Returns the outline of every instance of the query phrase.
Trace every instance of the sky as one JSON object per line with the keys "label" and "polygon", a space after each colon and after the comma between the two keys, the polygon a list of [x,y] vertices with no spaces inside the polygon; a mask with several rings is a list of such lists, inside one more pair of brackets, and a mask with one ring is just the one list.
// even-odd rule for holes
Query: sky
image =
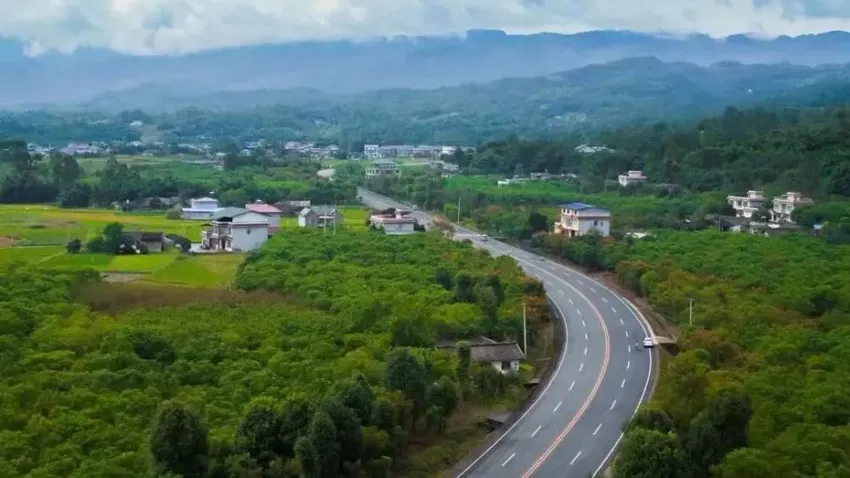
{"label": "sky", "polygon": [[850,29],[850,0],[26,0],[0,0],[0,36],[24,42],[32,55],[50,50],[69,51],[81,46],[101,47],[132,54],[169,54],[240,45],[314,39],[458,33],[471,29],[502,29],[512,33],[529,33],[543,31],[567,33],[603,29],[625,29],[650,33],[661,32],[674,34],[703,33],[718,37],[741,33],[750,33],[768,37]]}

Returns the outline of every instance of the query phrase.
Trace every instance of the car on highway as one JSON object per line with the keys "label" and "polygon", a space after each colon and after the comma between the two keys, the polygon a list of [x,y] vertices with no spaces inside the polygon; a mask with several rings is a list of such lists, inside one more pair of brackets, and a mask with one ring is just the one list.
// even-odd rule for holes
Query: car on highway
{"label": "car on highway", "polygon": [[646,348],[651,348],[655,347],[655,343],[653,339],[650,337],[645,337],[643,340],[643,347]]}
{"label": "car on highway", "polygon": [[419,209],[417,205],[413,205],[412,208],[413,210],[418,211],[418,209]]}
{"label": "car on highway", "polygon": [[485,234],[484,234],[480,236],[480,240],[483,242],[487,242],[488,240],[488,236]]}

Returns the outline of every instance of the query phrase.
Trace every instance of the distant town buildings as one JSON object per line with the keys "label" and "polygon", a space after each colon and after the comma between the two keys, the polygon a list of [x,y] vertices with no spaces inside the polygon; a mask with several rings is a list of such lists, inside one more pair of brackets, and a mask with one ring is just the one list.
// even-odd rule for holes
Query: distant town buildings
{"label": "distant town buildings", "polygon": [[610,233],[610,221],[611,215],[609,210],[601,207],[580,203],[569,203],[561,206],[560,216],[560,220],[554,224],[554,232],[557,234],[563,234],[569,237],[578,237],[594,233],[607,237]]}
{"label": "distant town buildings", "polygon": [[614,152],[614,150],[610,148],[603,146],[595,146],[587,144],[582,144],[573,149],[580,154],[594,154],[602,152]]}
{"label": "distant town buildings", "polygon": [[619,184],[623,187],[627,187],[632,185],[644,183],[647,179],[640,170],[629,170],[626,174],[622,174],[618,176],[618,180]]}
{"label": "distant town buildings", "polygon": [[391,158],[438,158],[442,156],[454,154],[457,150],[461,150],[465,152],[473,151],[475,148],[468,147],[445,145],[389,145],[365,144],[363,148],[363,156],[368,159]]}

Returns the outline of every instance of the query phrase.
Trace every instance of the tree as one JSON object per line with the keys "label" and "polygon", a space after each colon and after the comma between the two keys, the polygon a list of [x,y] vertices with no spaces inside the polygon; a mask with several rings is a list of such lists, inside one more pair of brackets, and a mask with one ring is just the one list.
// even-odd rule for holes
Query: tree
{"label": "tree", "polygon": [[185,478],[198,478],[206,476],[208,468],[208,447],[207,430],[200,418],[196,413],[172,402],[167,402],[160,407],[157,413],[150,439],[150,448],[153,460],[154,471],[160,475],[171,473],[179,475]]}
{"label": "tree", "polygon": [[728,393],[723,395],[697,416],[692,422],[685,437],[685,448],[689,461],[693,466],[693,470],[696,477],[709,477],[711,473],[711,467],[720,463],[730,451],[747,446],[747,426],[752,412],[750,402],[746,395]]}
{"label": "tree", "polygon": [[432,385],[430,396],[430,402],[441,409],[446,417],[450,416],[457,408],[460,393],[457,384],[452,381],[449,377],[443,376]]}
{"label": "tree", "polygon": [[628,432],[637,428],[643,428],[658,431],[662,433],[666,433],[675,431],[675,425],[672,420],[666,412],[659,408],[650,406],[646,406],[639,409],[632,419],[624,425],[624,432]]}
{"label": "tree", "polygon": [[278,439],[279,443],[278,453],[284,457],[289,457],[293,456],[295,444],[299,436],[303,435],[307,430],[313,414],[310,402],[303,398],[293,398],[284,403],[279,421],[280,427]]}
{"label": "tree", "polygon": [[413,429],[418,418],[425,410],[427,395],[426,369],[406,348],[398,348],[389,353],[386,365],[386,383],[392,389],[402,391],[413,403]]}
{"label": "tree", "polygon": [[638,428],[625,435],[615,466],[615,478],[678,478],[683,475],[683,454],[676,435],[642,428]]}
{"label": "tree", "polygon": [[82,244],[80,240],[75,238],[69,241],[66,245],[66,251],[70,254],[75,254],[79,253],[82,248]]}
{"label": "tree", "polygon": [[343,385],[341,395],[343,404],[354,411],[359,419],[361,424],[367,425],[372,416],[375,398],[374,393],[365,376],[361,373],[357,373],[354,377]]}
{"label": "tree", "polygon": [[103,230],[103,238],[105,251],[112,254],[118,254],[125,242],[122,223],[113,222],[106,225]]}
{"label": "tree", "polygon": [[87,241],[86,246],[86,250],[91,253],[101,253],[106,251],[106,246],[103,237],[97,236]]}
{"label": "tree", "polygon": [[398,424],[398,412],[395,405],[391,400],[382,397],[377,399],[374,404],[372,417],[370,419],[370,423],[382,430],[390,434],[393,434]]}
{"label": "tree", "polygon": [[339,468],[339,445],[337,439],[337,431],[333,421],[326,411],[318,411],[313,417],[311,421],[308,433],[308,437],[319,463],[318,468],[319,471],[318,476],[325,478],[333,478],[338,476]]}
{"label": "tree", "polygon": [[295,442],[294,451],[296,456],[300,464],[301,476],[304,478],[321,478],[321,461],[313,445],[313,441],[307,437],[301,437]]}
{"label": "tree", "polygon": [[235,442],[235,449],[237,453],[245,453],[255,460],[260,467],[265,468],[277,457],[281,449],[280,438],[281,425],[280,417],[276,411],[265,405],[259,405],[251,408],[237,430]]}
{"label": "tree", "polygon": [[542,214],[536,211],[530,211],[528,218],[528,228],[531,233],[535,233],[539,231],[548,231],[550,227],[550,221]]}
{"label": "tree", "polygon": [[362,440],[361,423],[354,410],[344,405],[341,399],[336,396],[325,397],[321,408],[333,421],[336,432],[336,436],[339,447],[341,461],[352,463],[356,462],[360,456],[362,445]]}

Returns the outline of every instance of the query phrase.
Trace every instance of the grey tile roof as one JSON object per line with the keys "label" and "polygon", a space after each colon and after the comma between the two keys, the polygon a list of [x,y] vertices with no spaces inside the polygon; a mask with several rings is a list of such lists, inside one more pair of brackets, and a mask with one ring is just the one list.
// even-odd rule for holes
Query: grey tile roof
{"label": "grey tile roof", "polygon": [[232,218],[248,212],[246,209],[234,207],[227,207],[217,210],[213,215],[213,220],[217,221],[226,218]]}

